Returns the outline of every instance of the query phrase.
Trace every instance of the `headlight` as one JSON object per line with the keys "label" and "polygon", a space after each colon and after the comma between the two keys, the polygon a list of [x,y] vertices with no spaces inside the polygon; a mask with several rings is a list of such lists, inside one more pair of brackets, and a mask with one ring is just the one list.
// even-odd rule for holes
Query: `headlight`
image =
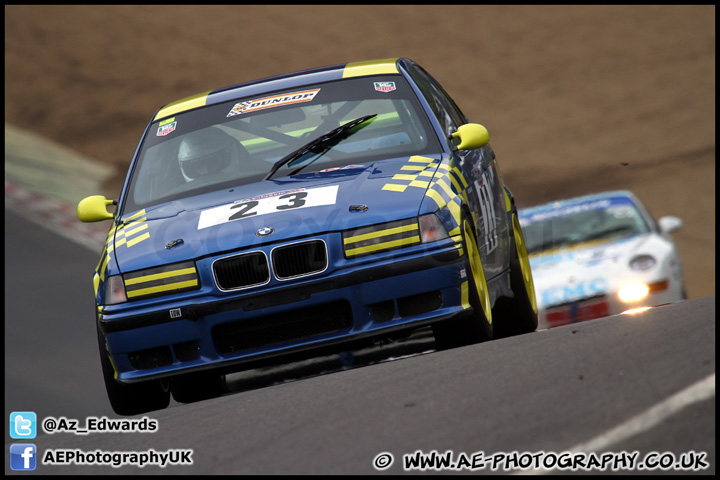
{"label": "headlight", "polygon": [[105,305],[110,305],[122,303],[132,300],[148,298],[201,288],[195,263],[190,261],[162,266],[123,275],[112,276],[108,278],[105,291]]}
{"label": "headlight", "polygon": [[105,294],[105,305],[112,305],[126,302],[127,300],[124,284],[122,277],[118,275],[109,277],[106,285]]}
{"label": "headlight", "polygon": [[425,243],[444,239],[449,237],[448,232],[438,217],[433,213],[419,216],[419,222],[420,234],[422,243]]}
{"label": "headlight", "polygon": [[621,301],[626,302],[634,302],[640,300],[644,298],[648,295],[649,291],[648,285],[641,283],[634,283],[623,286],[618,292],[618,296]]}
{"label": "headlight", "polygon": [[638,255],[631,259],[629,265],[632,270],[643,271],[648,270],[654,266],[658,262],[656,262],[655,258],[649,255]]}

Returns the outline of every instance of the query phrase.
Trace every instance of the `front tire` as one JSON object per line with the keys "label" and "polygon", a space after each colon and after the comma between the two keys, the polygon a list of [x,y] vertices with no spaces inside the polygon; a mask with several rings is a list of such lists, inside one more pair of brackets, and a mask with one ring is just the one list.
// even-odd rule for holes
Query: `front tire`
{"label": "front tire", "polygon": [[538,312],[532,273],[522,231],[517,214],[517,209],[513,206],[512,215],[512,221],[513,235],[511,239],[511,248],[512,256],[510,260],[510,285],[515,298],[502,298],[497,301],[496,310],[498,320],[495,326],[496,337],[506,337],[533,332],[538,328]]}
{"label": "front tire", "polygon": [[114,370],[109,355],[106,350],[103,337],[98,327],[98,340],[103,377],[109,401],[115,413],[125,416],[130,416],[167,408],[170,401],[169,383],[165,380],[153,380],[140,382],[133,384],[121,384],[114,379]]}
{"label": "front tire", "polygon": [[437,350],[440,350],[487,341],[493,338],[492,311],[487,284],[474,230],[467,216],[463,214],[462,225],[463,254],[465,258],[465,269],[467,281],[463,286],[463,304],[467,301],[473,312],[469,315],[438,323],[433,325],[433,332],[435,337]]}

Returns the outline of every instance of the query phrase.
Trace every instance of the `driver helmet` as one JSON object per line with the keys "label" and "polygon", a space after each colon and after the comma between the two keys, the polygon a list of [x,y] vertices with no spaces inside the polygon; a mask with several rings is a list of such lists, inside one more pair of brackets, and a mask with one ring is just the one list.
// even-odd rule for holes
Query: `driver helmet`
{"label": "driver helmet", "polygon": [[233,139],[225,133],[215,128],[204,130],[186,135],[181,141],[178,152],[178,159],[181,170],[186,180],[190,181],[222,170],[230,164],[233,151]]}

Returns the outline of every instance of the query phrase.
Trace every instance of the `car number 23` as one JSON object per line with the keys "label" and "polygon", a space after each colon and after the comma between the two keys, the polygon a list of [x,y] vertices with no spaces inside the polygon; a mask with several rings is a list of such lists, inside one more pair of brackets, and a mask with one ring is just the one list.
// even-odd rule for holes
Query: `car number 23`
{"label": "car number 23", "polygon": [[254,216],[263,215],[295,209],[336,204],[338,185],[317,188],[279,192],[256,198],[245,199],[210,209],[201,212],[197,230]]}

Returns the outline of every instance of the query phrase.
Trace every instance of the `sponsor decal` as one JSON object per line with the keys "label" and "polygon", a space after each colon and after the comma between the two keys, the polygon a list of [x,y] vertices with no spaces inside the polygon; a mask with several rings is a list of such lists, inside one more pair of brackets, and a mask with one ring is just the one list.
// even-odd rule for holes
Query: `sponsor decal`
{"label": "sponsor decal", "polygon": [[629,199],[622,197],[615,197],[586,201],[581,203],[565,204],[562,202],[558,202],[550,206],[533,211],[525,212],[524,218],[520,219],[521,226],[525,224],[533,223],[595,210],[610,210],[611,214],[618,218],[632,216],[632,203]]}
{"label": "sponsor decal", "polygon": [[597,278],[583,282],[565,284],[549,288],[541,292],[543,304],[552,306],[553,305],[564,304],[573,301],[608,293],[610,286],[608,280],[604,278]]}
{"label": "sponsor decal", "polygon": [[313,100],[320,89],[305,90],[291,93],[270,96],[235,104],[235,105],[227,115],[227,117],[275,107],[293,104],[309,102]]}
{"label": "sponsor decal", "polygon": [[380,92],[387,93],[396,90],[395,82],[374,82],[374,88],[375,90]]}
{"label": "sponsor decal", "polygon": [[168,119],[163,121],[159,123],[159,127],[157,131],[157,136],[164,136],[169,134],[175,130],[178,123],[175,121],[175,117]]}

